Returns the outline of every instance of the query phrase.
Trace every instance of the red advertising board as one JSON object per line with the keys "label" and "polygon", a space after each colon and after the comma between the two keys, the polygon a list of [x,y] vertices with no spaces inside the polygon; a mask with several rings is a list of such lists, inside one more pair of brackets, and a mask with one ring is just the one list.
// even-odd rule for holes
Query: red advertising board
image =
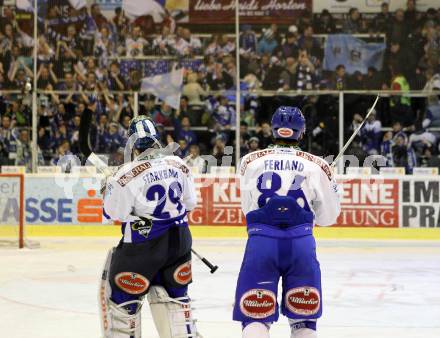
{"label": "red advertising board", "polygon": [[[366,180],[362,179],[351,179],[339,181],[343,192],[341,201],[342,210],[335,226],[348,227],[399,227],[399,180],[395,179]],[[241,210],[240,202],[239,179],[234,177],[214,178],[200,177],[195,180],[198,187],[198,206],[190,215],[190,223],[194,225],[229,225],[236,226],[245,225],[245,218]]]}
{"label": "red advertising board", "polygon": [[[307,11],[312,12],[312,0],[240,0],[240,23],[247,23],[266,24],[277,23],[290,24],[294,23],[293,19],[302,15]],[[189,7],[189,23],[204,24],[226,24],[235,22],[235,0],[190,0]]]}
{"label": "red advertising board", "polygon": [[364,227],[399,227],[399,181],[395,179],[382,179],[378,180],[368,179],[351,179],[349,180],[343,180],[339,182],[341,186],[343,193],[341,202],[342,206],[342,210],[336,224],[337,226]]}
{"label": "red advertising board", "polygon": [[245,219],[241,210],[240,201],[239,179],[234,177],[225,177],[223,178],[215,177],[196,178],[196,182],[198,197],[198,203],[197,208],[190,213],[189,218],[190,223],[194,225],[232,225],[234,226],[245,225]]}

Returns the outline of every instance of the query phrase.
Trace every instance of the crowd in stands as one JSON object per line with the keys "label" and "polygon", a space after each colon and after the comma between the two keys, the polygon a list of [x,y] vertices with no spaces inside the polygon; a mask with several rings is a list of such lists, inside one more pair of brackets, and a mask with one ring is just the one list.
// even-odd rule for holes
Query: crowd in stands
{"label": "crowd in stands", "polygon": [[[127,137],[127,128],[135,111],[151,116],[163,129],[164,144],[174,141],[179,144],[178,154],[201,167],[199,154],[211,154],[220,160],[229,146],[234,146],[236,121],[235,88],[239,84],[244,94],[241,98],[240,145],[242,156],[248,152],[263,148],[271,143],[269,117],[279,104],[295,104],[301,106],[307,118],[307,133],[303,143],[303,148],[321,156],[337,153],[338,97],[333,95],[288,96],[289,91],[326,90],[394,90],[399,91],[440,89],[440,9],[431,8],[424,12],[416,11],[415,0],[408,0],[406,8],[391,12],[385,2],[377,15],[366,15],[353,8],[342,16],[334,17],[329,11],[293,18],[290,25],[253,26],[244,24],[240,26],[240,82],[236,77],[236,47],[232,29],[220,25],[215,33],[202,38],[203,27],[177,24],[168,16],[159,26],[145,16],[131,22],[118,7],[111,18],[102,14],[98,4],[78,10],[71,8],[68,13],[69,19],[60,24],[61,8],[55,5],[48,7],[38,26],[38,41],[37,86],[39,91],[37,132],[40,164],[56,164],[58,159],[65,154],[78,154],[78,134],[79,116],[86,107],[91,105],[89,93],[94,93],[98,101],[93,103],[95,122],[91,139],[94,151],[113,155],[110,160],[117,164]],[[440,103],[438,97],[412,98],[406,95],[396,95],[382,100],[350,150],[362,157],[372,154],[382,154],[388,158],[389,165],[404,166],[410,171],[413,166],[436,165],[440,132],[433,128],[440,128]],[[33,82],[32,40],[18,21],[18,9],[3,5],[0,21],[0,163],[30,166],[31,111],[32,101],[25,84]],[[385,39],[387,47],[382,69],[369,68],[366,74],[358,72],[348,74],[343,63],[330,72],[323,69],[324,40],[316,34],[368,34],[374,39]],[[137,108],[133,93],[140,90],[142,78],[167,71],[176,65],[185,69],[180,109],[174,109],[151,94],[140,94]],[[345,127],[347,136],[362,119],[372,101],[371,96],[347,95],[345,102]],[[273,95],[258,95],[258,90],[273,91]],[[6,90],[18,90],[15,94],[1,92]]]}

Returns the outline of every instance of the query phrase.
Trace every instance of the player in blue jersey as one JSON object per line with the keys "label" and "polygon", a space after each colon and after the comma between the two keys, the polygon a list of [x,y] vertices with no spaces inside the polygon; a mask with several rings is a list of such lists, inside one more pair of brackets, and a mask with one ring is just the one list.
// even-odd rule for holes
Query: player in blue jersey
{"label": "player in blue jersey", "polygon": [[190,300],[187,294],[188,285],[191,281],[191,251],[192,241],[186,214],[196,206],[196,194],[191,171],[179,157],[166,155],[159,151],[158,132],[154,122],[144,116],[140,116],[129,123],[129,142],[134,142],[134,160],[120,167],[116,173],[107,179],[104,195],[104,215],[108,218],[122,223],[122,238],[118,246],[110,251],[103,271],[100,292],[101,319],[104,338],[141,338],[141,309],[144,297],[147,295],[155,325],[161,338],[171,338],[198,337],[196,327],[192,318]]}
{"label": "player in blue jersey", "polygon": [[[313,225],[328,226],[334,224],[340,212],[340,206],[338,189],[329,166],[324,160],[311,154],[301,151],[298,145],[305,132],[305,119],[299,108],[293,107],[279,107],[272,117],[273,147],[251,153],[243,158],[240,169],[240,182],[242,210],[246,216],[248,237],[246,248],[237,284],[233,319],[243,323],[243,338],[268,338],[271,324],[278,320],[280,306],[282,314],[288,318],[291,329],[291,338],[315,338],[317,321],[322,312],[322,300],[320,267],[316,255],[316,244],[313,235]],[[282,301],[278,303],[278,285],[280,278],[282,282]]]}

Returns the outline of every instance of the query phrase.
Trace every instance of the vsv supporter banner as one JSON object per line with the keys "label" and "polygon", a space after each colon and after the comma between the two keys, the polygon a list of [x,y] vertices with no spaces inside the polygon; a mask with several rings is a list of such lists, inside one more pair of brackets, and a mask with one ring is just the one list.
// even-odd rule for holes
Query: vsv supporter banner
{"label": "vsv supporter banner", "polygon": [[[339,182],[342,188],[342,211],[335,226],[349,227],[421,227],[440,228],[440,180],[435,176],[402,176],[390,179],[384,177],[367,179],[339,177]],[[25,177],[25,218],[27,224],[95,225],[105,223],[102,211],[102,200],[99,194],[100,184],[99,178],[93,178],[61,176],[56,178],[31,175]],[[189,214],[189,222],[194,225],[224,225],[241,226],[245,225],[245,219],[240,207],[239,179],[235,176],[227,177],[216,177],[207,175],[196,177],[198,203],[196,209]],[[0,224],[17,224],[19,211],[18,193],[19,183],[15,180],[6,181],[0,180]],[[59,184],[64,183],[64,190]]]}
{"label": "vsv supporter banner", "polygon": [[377,70],[382,70],[384,55],[386,47],[386,43],[368,43],[362,40],[346,34],[335,34],[333,35],[329,35],[326,41],[325,50],[324,63],[323,65],[325,70],[334,71],[338,65],[345,65],[347,73],[351,74],[357,71],[365,74],[368,70],[368,67],[373,67]]}
{"label": "vsv supporter banner", "polygon": [[[294,17],[299,17],[306,11],[312,11],[312,0],[240,0],[240,23],[256,23],[260,24],[267,23],[280,23],[291,24]],[[235,22],[235,0],[190,0],[189,7],[189,23],[211,24],[226,23],[231,24]]]}

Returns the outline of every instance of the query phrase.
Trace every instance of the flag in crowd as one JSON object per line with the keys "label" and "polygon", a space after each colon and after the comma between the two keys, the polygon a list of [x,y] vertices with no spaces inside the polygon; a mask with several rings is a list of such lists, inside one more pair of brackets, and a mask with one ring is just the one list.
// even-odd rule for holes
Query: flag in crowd
{"label": "flag in crowd", "polygon": [[386,47],[386,43],[369,43],[353,36],[342,34],[337,34],[333,35],[328,35],[325,46],[324,69],[330,71],[334,71],[338,65],[344,65],[348,74],[352,74],[356,71],[360,71],[362,73],[367,73],[369,67],[373,67],[377,70],[382,70],[384,56]]}
{"label": "flag in crowd", "polygon": [[179,109],[180,105],[181,90],[183,82],[183,76],[184,68],[174,69],[170,72],[150,77],[146,77],[142,80],[141,89],[142,91],[151,93],[162,100],[175,109]]}

